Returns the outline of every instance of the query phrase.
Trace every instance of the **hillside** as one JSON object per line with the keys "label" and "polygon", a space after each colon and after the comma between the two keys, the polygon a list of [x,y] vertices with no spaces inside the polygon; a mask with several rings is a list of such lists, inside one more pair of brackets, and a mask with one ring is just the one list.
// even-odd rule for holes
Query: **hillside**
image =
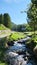
{"label": "hillside", "polygon": [[0,24],[0,30],[7,30],[9,28],[7,28],[2,24]]}
{"label": "hillside", "polygon": [[11,34],[11,30],[7,28],[2,24],[0,24],[0,38],[2,38],[10,35]]}

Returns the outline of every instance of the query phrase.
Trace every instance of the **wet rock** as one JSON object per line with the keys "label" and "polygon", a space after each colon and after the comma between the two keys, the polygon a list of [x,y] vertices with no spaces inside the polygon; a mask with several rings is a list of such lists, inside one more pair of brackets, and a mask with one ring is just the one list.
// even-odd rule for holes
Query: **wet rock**
{"label": "wet rock", "polygon": [[8,43],[8,46],[13,46],[14,45],[14,41],[8,41],[7,45]]}
{"label": "wet rock", "polygon": [[35,56],[37,59],[37,44],[33,50]]}
{"label": "wet rock", "polygon": [[19,54],[24,52],[25,50],[26,52],[26,48],[25,45],[19,44],[20,43],[15,43],[14,46],[10,47],[9,50],[11,50],[13,52],[19,53]]}
{"label": "wet rock", "polygon": [[27,61],[25,61],[21,64],[23,65],[27,65]]}
{"label": "wet rock", "polygon": [[17,56],[18,56],[18,54],[13,52],[9,50],[7,50],[4,57],[5,57],[5,61],[10,62],[12,59],[13,58]]}
{"label": "wet rock", "polygon": [[17,42],[22,44],[23,42],[24,41],[20,40]]}
{"label": "wet rock", "polygon": [[28,61],[27,55],[24,60],[27,61]]}
{"label": "wet rock", "polygon": [[30,57],[30,55],[26,50],[26,56],[29,57]]}
{"label": "wet rock", "polygon": [[13,52],[9,50],[5,53],[7,55],[5,56],[13,57],[18,56],[18,54]]}
{"label": "wet rock", "polygon": [[19,55],[16,53],[8,51],[10,52],[6,53],[5,58],[7,62],[11,65],[24,65],[28,62],[26,61],[24,61],[24,59],[22,55]]}

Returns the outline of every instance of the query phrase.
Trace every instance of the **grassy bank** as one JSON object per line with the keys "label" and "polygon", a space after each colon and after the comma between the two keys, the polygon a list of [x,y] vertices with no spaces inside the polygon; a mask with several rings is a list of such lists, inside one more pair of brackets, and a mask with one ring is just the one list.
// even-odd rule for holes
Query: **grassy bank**
{"label": "grassy bank", "polygon": [[9,65],[7,63],[1,62],[0,61],[0,65]]}
{"label": "grassy bank", "polygon": [[28,36],[32,36],[32,39],[33,39],[35,40],[33,41],[37,41],[37,30],[35,33],[36,34],[35,38],[33,37],[33,35],[34,37],[34,32],[15,32],[11,34],[9,38],[12,40],[16,40],[14,41],[21,39],[22,39]]}
{"label": "grassy bank", "polygon": [[[36,42],[36,45],[37,45],[37,34],[36,35],[35,37],[33,37],[33,32],[15,32],[13,33],[9,36],[9,39],[6,39],[6,38],[2,39],[0,43],[1,45],[0,45],[0,65],[7,65],[7,63],[4,62],[2,62],[4,56],[3,56],[4,54],[3,54],[7,50],[4,48],[6,45],[5,45],[9,41],[13,40],[13,41],[16,41],[20,39],[22,39],[28,36],[27,35],[32,35],[32,40],[34,40],[34,42]],[[30,42],[31,40],[30,39],[28,43],[31,45],[28,45],[28,47],[30,46],[30,48],[34,47],[35,45],[34,43],[30,44]],[[9,32],[7,34],[9,34]],[[3,43],[5,43],[3,44]],[[36,33],[37,33],[37,32]],[[3,47],[3,48],[2,48]],[[2,59],[2,60],[1,59]]]}
{"label": "grassy bank", "polygon": [[9,38],[12,40],[16,41],[17,40],[25,38],[26,36],[24,33],[20,32],[15,32],[11,34]]}
{"label": "grassy bank", "polygon": [[11,30],[7,28],[2,24],[0,24],[0,38],[11,34]]}
{"label": "grassy bank", "polygon": [[2,24],[0,24],[0,30],[7,30],[7,28]]}

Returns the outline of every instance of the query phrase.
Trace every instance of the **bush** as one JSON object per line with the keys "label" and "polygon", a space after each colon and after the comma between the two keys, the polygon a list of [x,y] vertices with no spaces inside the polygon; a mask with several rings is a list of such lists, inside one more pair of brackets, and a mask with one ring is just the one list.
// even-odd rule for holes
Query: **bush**
{"label": "bush", "polygon": [[5,48],[7,43],[8,39],[6,36],[4,39],[3,37],[0,41],[0,47]]}

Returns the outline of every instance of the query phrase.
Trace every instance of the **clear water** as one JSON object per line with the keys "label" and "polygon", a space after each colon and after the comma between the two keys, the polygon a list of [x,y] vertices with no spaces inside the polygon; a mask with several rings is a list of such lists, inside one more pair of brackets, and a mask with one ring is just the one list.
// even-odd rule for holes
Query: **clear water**
{"label": "clear water", "polygon": [[14,46],[10,47],[10,50],[13,52],[21,52],[26,50],[26,49],[25,45],[17,43],[15,43]]}
{"label": "clear water", "polygon": [[[24,60],[23,56],[25,55],[19,55],[18,57],[14,59],[14,64],[12,65],[35,65],[35,62],[32,60],[30,60],[27,64],[27,60]],[[16,52],[21,52],[26,51],[26,45],[18,43],[15,43],[13,47],[12,45],[9,49],[13,52],[18,53]],[[24,61],[20,64],[21,63],[16,64],[17,62],[17,58],[18,59],[18,62]]]}

